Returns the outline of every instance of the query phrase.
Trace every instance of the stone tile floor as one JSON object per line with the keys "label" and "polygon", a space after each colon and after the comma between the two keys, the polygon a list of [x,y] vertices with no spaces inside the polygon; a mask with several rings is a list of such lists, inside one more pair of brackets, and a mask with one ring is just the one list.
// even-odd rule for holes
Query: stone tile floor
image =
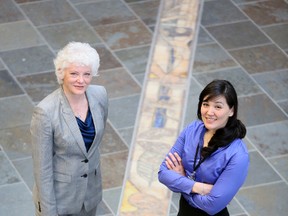
{"label": "stone tile floor", "polygon": [[[108,125],[101,150],[103,171],[104,197],[96,215],[117,215],[126,165],[145,76],[145,72],[157,19],[160,0],[0,0],[0,147],[0,216],[33,216],[33,208],[31,192],[33,178],[29,127],[33,106],[58,86],[54,75],[52,62],[57,50],[70,41],[83,41],[91,43],[99,52],[101,60],[100,75],[94,82],[105,85],[108,90],[110,101]],[[191,78],[184,125],[195,119],[198,93],[210,80],[217,78],[227,78],[234,84],[239,95],[239,118],[247,125],[248,133],[245,140],[250,150],[251,166],[247,180],[229,207],[231,215],[261,216],[286,215],[288,211],[288,144],[287,140],[288,124],[288,45],[287,41],[288,31],[288,3],[283,0],[205,0],[201,9],[201,19]],[[170,215],[176,215],[178,194],[174,194],[171,204]]]}

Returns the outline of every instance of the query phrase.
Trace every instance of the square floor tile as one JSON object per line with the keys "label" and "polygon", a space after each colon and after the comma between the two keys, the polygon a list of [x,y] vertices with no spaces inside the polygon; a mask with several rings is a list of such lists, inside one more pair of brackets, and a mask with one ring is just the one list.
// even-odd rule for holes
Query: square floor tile
{"label": "square floor tile", "polygon": [[9,74],[7,70],[0,70],[0,98],[2,97],[6,97],[11,96],[24,94],[24,93],[19,86],[15,81],[11,75]]}
{"label": "square floor tile", "polygon": [[76,5],[76,7],[85,19],[94,27],[96,26],[109,24],[127,21],[135,20],[138,18],[126,7],[127,6],[121,2],[123,1],[108,0],[104,0],[106,1],[102,1]]}
{"label": "square floor tile", "polygon": [[120,187],[123,185],[123,181],[125,173],[128,155],[128,151],[123,151],[121,152],[103,155],[101,155],[101,171],[102,175],[103,189],[113,188],[116,187]]}
{"label": "square floor tile", "polygon": [[113,153],[123,151],[127,151],[128,149],[127,147],[120,136],[118,134],[114,128],[113,128],[109,122],[107,122],[104,135],[102,141],[100,148],[100,153],[103,154]]}
{"label": "square floor tile", "polygon": [[256,3],[241,5],[239,6],[256,24],[261,25],[269,25],[277,23],[283,23],[288,21],[288,15],[287,17],[288,11],[288,3],[283,0],[269,0],[271,1],[254,2]]}
{"label": "square floor tile", "polygon": [[76,12],[66,0],[53,0],[49,1],[44,1],[36,2],[28,4],[24,4],[20,5],[21,8],[35,26],[47,25],[52,24],[80,19],[80,17]]}
{"label": "square floor tile", "polygon": [[268,159],[269,161],[272,165],[280,174],[281,175],[285,178],[286,181],[288,181],[288,155],[284,155],[279,157]]}
{"label": "square floor tile", "polygon": [[98,204],[97,209],[96,215],[99,216],[97,215],[102,216],[110,216],[110,214],[112,215],[111,211],[109,209],[105,203],[104,204],[103,200]]}
{"label": "square floor tile", "polygon": [[281,180],[281,178],[274,170],[265,160],[258,152],[254,151],[250,152],[249,153],[250,163],[248,173],[248,175],[244,183],[243,187],[249,187],[258,185],[268,183],[279,181]]}
{"label": "square floor tile", "polygon": [[288,144],[287,137],[288,125],[288,121],[282,121],[280,122],[272,123],[268,125],[262,125],[249,128],[247,135],[248,137],[251,141],[258,149],[264,156],[269,157],[283,155],[288,154]]}
{"label": "square floor tile", "polygon": [[136,13],[145,24],[149,26],[154,25],[156,24],[158,15],[158,9],[160,4],[160,0],[147,0],[149,1],[140,2],[134,3],[136,4],[131,4],[129,5],[132,10]]}
{"label": "square floor tile", "polygon": [[288,113],[288,100],[283,100],[285,101],[278,102],[278,104],[283,110],[287,115]]}
{"label": "square floor tile", "polygon": [[105,86],[107,90],[108,95],[110,99],[117,97],[121,97],[139,93],[141,92],[141,88],[123,68],[117,68],[119,69],[115,69],[103,72],[95,79],[94,79],[92,83],[93,83]]}
{"label": "square floor tile", "polygon": [[280,183],[270,184],[252,188],[248,188],[244,190],[242,190],[238,193],[237,198],[241,204],[251,216],[275,216],[286,215],[288,211],[288,207],[287,203],[288,197],[288,187],[286,183],[282,182]]}
{"label": "square floor tile", "polygon": [[91,44],[96,43],[100,43],[101,41],[94,31],[82,20],[78,20],[76,21],[67,23],[63,23],[49,26],[40,27],[38,28],[41,33],[54,50],[58,50],[65,46],[67,44],[72,41],[83,42]]}
{"label": "square floor tile", "polygon": [[0,23],[11,22],[19,21],[20,20],[24,20],[24,16],[23,15],[16,6],[13,1],[9,0],[1,0],[0,15],[1,13],[0,19]]}
{"label": "square floor tile", "polygon": [[199,28],[197,41],[198,45],[208,43],[212,43],[214,42],[215,44],[215,41],[207,32],[204,28],[200,26]]}
{"label": "square floor tile", "polygon": [[[16,171],[2,150],[0,153],[0,186],[17,183],[21,181]],[[1,202],[2,204],[2,201]]]}
{"label": "square floor tile", "polygon": [[118,187],[120,188],[112,188],[108,190],[104,190],[103,193],[103,199],[112,210],[115,215],[117,215],[118,208],[121,196],[122,188],[123,187]]}
{"label": "square floor tile", "polygon": [[25,21],[21,21],[17,22],[14,22],[0,25],[0,51],[16,49],[34,46],[41,45],[45,44],[44,43],[42,39],[35,29],[31,26],[29,22]]}
{"label": "square floor tile", "polygon": [[224,79],[229,81],[234,87],[236,91],[238,96],[242,96],[260,93],[262,93],[262,92],[256,83],[252,80],[248,74],[244,72],[241,68],[233,68],[229,69],[226,69],[218,71],[206,73],[196,74],[192,75],[204,86],[205,86],[209,83],[215,79]]}
{"label": "square floor tile", "polygon": [[287,41],[288,35],[288,24],[281,24],[279,25],[271,26],[267,27],[263,27],[262,30],[266,32],[271,39],[283,49],[288,49],[288,39]]}
{"label": "square floor tile", "polygon": [[287,69],[288,67],[288,58],[279,48],[272,44],[260,46],[257,47],[245,48],[237,50],[230,51],[230,53],[240,64],[247,72],[251,74],[255,73],[266,72],[276,70]]}
{"label": "square floor tile", "polygon": [[7,216],[15,216],[21,214],[21,216],[31,216],[35,214],[33,200],[32,202],[32,197],[31,193],[23,183],[19,184],[8,185],[3,187],[0,187],[0,195],[1,199],[0,206],[0,215]]}
{"label": "square floor tile", "polygon": [[26,125],[3,129],[0,130],[0,144],[3,148],[6,153],[11,160],[15,159],[24,158],[30,157],[31,155],[32,150],[30,132],[30,124]]}
{"label": "square floor tile", "polygon": [[247,20],[247,17],[229,0],[219,0],[217,1],[204,1],[202,16],[201,20],[201,24],[205,26],[208,25],[213,25],[223,23],[231,22],[235,22],[241,20]]}
{"label": "square floor tile", "polygon": [[268,73],[264,73],[253,75],[253,77],[257,82],[275,101],[288,100],[288,70],[284,70],[286,71],[277,71]]}
{"label": "square floor tile", "polygon": [[121,63],[118,61],[109,49],[107,49],[107,47],[102,44],[98,44],[93,46],[97,51],[99,55],[100,61],[100,66],[99,70],[105,70],[122,67]]}
{"label": "square floor tile", "polygon": [[144,47],[139,47],[127,49],[119,50],[120,51],[115,51],[115,55],[119,58],[124,65],[129,71],[132,74],[144,74],[146,70],[147,64],[147,62],[149,58],[150,46],[142,46]]}
{"label": "square floor tile", "polygon": [[16,97],[11,97],[0,99],[1,103],[0,104],[0,114],[1,112],[0,119],[0,129],[9,128],[22,125],[29,124],[31,120],[33,108],[34,107],[30,101],[27,97],[28,96],[14,96]]}
{"label": "square floor tile", "polygon": [[269,123],[286,120],[288,119],[286,115],[272,102],[270,98],[264,94],[258,94],[260,95],[255,95],[244,97],[240,97],[238,101],[239,105],[239,119],[247,126],[253,126],[261,124]]}
{"label": "square floor tile", "polygon": [[59,88],[59,85],[57,81],[56,76],[54,72],[46,72],[48,73],[44,73],[31,75],[20,77],[17,78],[25,90],[31,98],[32,98],[33,102],[38,102],[58,88]]}
{"label": "square floor tile", "polygon": [[142,22],[138,21],[132,21],[130,22],[112,25],[108,25],[95,27],[95,29],[97,32],[103,39],[112,50],[121,49],[127,48],[135,46],[141,46],[150,44],[152,40],[152,35],[150,31],[146,28]]}
{"label": "square floor tile", "polygon": [[207,27],[206,28],[213,37],[216,38],[223,47],[227,49],[233,49],[242,47],[253,46],[261,44],[270,43],[269,39],[251,22],[249,21],[245,21],[243,22],[234,23],[228,24],[215,26]]}
{"label": "square floor tile", "polygon": [[32,157],[29,158],[21,159],[13,161],[13,163],[18,172],[21,176],[25,183],[29,188],[32,193],[34,183],[33,166],[33,162]]}
{"label": "square floor tile", "polygon": [[13,50],[0,53],[0,56],[11,71],[15,76],[22,75],[31,74],[50,70],[54,70],[53,59],[54,59],[54,55],[49,49],[47,46],[37,46],[35,47],[25,48],[21,49]]}
{"label": "square floor tile", "polygon": [[124,140],[127,146],[130,148],[132,139],[133,137],[134,128],[133,126],[131,127],[123,128],[118,130],[119,133]]}
{"label": "square floor tile", "polygon": [[204,72],[215,70],[223,68],[233,67],[237,66],[237,64],[218,44],[214,43],[212,44],[198,45],[196,49],[193,67],[193,73]]}
{"label": "square floor tile", "polygon": [[112,124],[116,129],[119,129],[134,126],[135,121],[138,108],[139,98],[140,100],[140,95],[134,95],[132,96],[120,98],[109,100],[109,112],[108,117]]}

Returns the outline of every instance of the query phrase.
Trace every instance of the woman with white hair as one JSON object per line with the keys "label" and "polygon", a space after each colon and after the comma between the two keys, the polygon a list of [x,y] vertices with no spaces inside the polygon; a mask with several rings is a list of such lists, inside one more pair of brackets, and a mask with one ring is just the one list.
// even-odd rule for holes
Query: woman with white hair
{"label": "woman with white hair", "polygon": [[35,184],[33,190],[33,197],[35,205],[35,216],[95,216],[97,207],[102,198],[102,189],[100,165],[100,155],[99,148],[103,135],[106,123],[108,112],[108,98],[104,86],[90,85],[93,76],[97,76],[99,65],[99,56],[96,50],[86,43],[75,42],[71,42],[58,52],[56,59],[54,60],[56,76],[60,87],[42,100],[34,109],[31,123],[32,149]]}

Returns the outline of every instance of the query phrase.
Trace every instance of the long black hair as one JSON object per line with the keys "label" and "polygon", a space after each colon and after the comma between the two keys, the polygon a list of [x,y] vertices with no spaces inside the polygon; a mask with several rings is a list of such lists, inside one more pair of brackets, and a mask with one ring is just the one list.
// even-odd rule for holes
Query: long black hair
{"label": "long black hair", "polygon": [[207,157],[217,150],[219,147],[223,147],[230,144],[234,139],[239,138],[244,138],[246,134],[246,127],[241,121],[237,119],[238,109],[238,103],[237,94],[233,86],[229,81],[225,80],[214,80],[208,84],[202,91],[199,96],[197,115],[198,119],[202,120],[201,112],[201,108],[204,98],[208,101],[219,96],[224,96],[228,105],[230,109],[233,108],[233,114],[228,120],[224,128],[218,129],[212,137],[208,144],[208,147],[203,147],[201,154],[203,157]]}

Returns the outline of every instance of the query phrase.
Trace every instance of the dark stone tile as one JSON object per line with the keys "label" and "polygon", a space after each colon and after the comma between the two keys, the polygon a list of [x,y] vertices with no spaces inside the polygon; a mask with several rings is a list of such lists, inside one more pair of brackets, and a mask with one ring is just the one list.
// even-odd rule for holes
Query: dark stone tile
{"label": "dark stone tile", "polygon": [[100,215],[99,216],[103,215],[103,216],[108,214],[111,213],[111,212],[107,206],[102,200],[97,207],[97,210],[96,215]]}
{"label": "dark stone tile", "polygon": [[134,4],[131,4],[129,5],[132,10],[136,13],[145,24],[149,26],[151,25],[155,25],[157,21],[158,9],[160,4],[160,0],[147,0],[149,1],[142,2],[138,2]]}
{"label": "dark stone tile", "polygon": [[220,69],[222,68],[233,67],[237,66],[236,62],[218,45],[218,44],[214,43],[213,44],[209,44],[201,45],[197,46],[195,54],[195,57],[193,67],[193,73],[204,72]]}
{"label": "dark stone tile", "polygon": [[107,0],[103,1],[102,1],[76,5],[76,7],[82,15],[91,25],[95,27],[96,26],[110,24],[127,21],[136,20],[137,18],[121,1]]}
{"label": "dark stone tile", "polygon": [[249,128],[247,135],[251,141],[258,149],[264,156],[269,157],[288,154],[288,142],[286,136],[287,138],[288,125],[288,121],[284,121],[266,125],[262,125]]}
{"label": "dark stone tile", "polygon": [[34,181],[33,168],[33,162],[32,157],[28,158],[27,158],[19,160],[13,161],[13,163],[18,172],[21,176],[27,186],[28,186],[31,191],[33,190]]}
{"label": "dark stone tile", "polygon": [[256,81],[272,98],[277,101],[286,100],[288,99],[288,70],[284,70],[286,71],[277,71],[268,73],[264,73],[253,75],[253,77]]}
{"label": "dark stone tile", "polygon": [[288,100],[279,102],[278,101],[278,105],[283,109],[286,114],[288,114]]}
{"label": "dark stone tile", "polygon": [[288,180],[288,155],[283,155],[285,156],[274,158],[268,159],[269,161],[278,172],[284,177],[287,182]]}
{"label": "dark stone tile", "polygon": [[262,30],[266,32],[271,39],[283,49],[288,49],[288,39],[287,41],[288,35],[288,24],[282,24],[280,25],[271,26],[267,27],[263,27]]}
{"label": "dark stone tile", "polygon": [[131,22],[123,23],[115,25],[111,25],[99,26],[95,28],[97,32],[103,39],[112,50],[121,49],[136,46],[147,45],[151,43],[152,39],[152,35],[149,30],[145,27],[143,23],[139,21],[133,21]]}
{"label": "dark stone tile", "polygon": [[261,25],[269,25],[277,23],[283,23],[288,21],[288,15],[287,17],[288,11],[288,3],[282,0],[269,0],[271,1],[266,1],[253,3],[239,6],[256,24]]}
{"label": "dark stone tile", "polygon": [[103,198],[113,212],[115,216],[117,215],[117,213],[120,201],[122,191],[122,187],[118,187],[116,188],[112,188],[106,191],[104,189]]}
{"label": "dark stone tile", "polygon": [[8,72],[7,70],[0,70],[0,98],[2,97],[6,97],[16,95],[24,94],[24,93]]}
{"label": "dark stone tile", "polygon": [[145,74],[136,74],[134,75],[135,79],[139,82],[139,85],[143,86],[145,79]]}
{"label": "dark stone tile", "polygon": [[238,96],[242,96],[260,93],[262,92],[257,85],[250,77],[247,73],[246,73],[240,68],[230,68],[232,69],[227,69],[213,72],[197,74],[192,75],[203,85],[201,86],[205,86],[209,83],[215,79],[225,79],[229,81],[234,87],[236,91]]}
{"label": "dark stone tile", "polygon": [[49,94],[53,91],[60,87],[57,81],[56,76],[54,72],[46,72],[48,73],[44,73],[26,76],[22,77],[18,77],[18,79],[21,84],[30,97],[32,98],[33,102],[38,102],[40,101]]}
{"label": "dark stone tile", "polygon": [[100,61],[100,66],[99,70],[104,70],[116,68],[122,67],[122,65],[120,63],[114,56],[104,45],[100,44],[93,46],[97,51],[99,55]]}
{"label": "dark stone tile", "polygon": [[247,187],[248,185],[251,189],[251,186],[255,186],[261,184],[274,182],[279,181],[282,179],[280,177],[273,169],[258,152],[254,151],[249,153],[250,159],[250,164],[249,168],[248,175],[244,184],[243,187]]}
{"label": "dark stone tile", "polygon": [[197,112],[199,97],[199,95],[204,87],[200,85],[198,81],[197,80],[193,75],[192,78],[190,81],[190,86],[188,94],[187,105],[185,113],[184,124],[185,126],[192,122],[192,121],[197,119]]}
{"label": "dark stone tile", "polygon": [[110,124],[109,121],[106,125],[106,127],[102,142],[100,149],[100,153],[102,154],[113,153],[123,151],[127,151],[128,149],[126,145],[124,143],[122,139],[115,130]]}
{"label": "dark stone tile", "polygon": [[115,51],[115,55],[119,58],[124,65],[130,72],[132,74],[144,74],[147,66],[147,62],[149,57],[150,46],[145,46],[143,47],[139,47],[127,49],[119,50],[120,51]]}
{"label": "dark stone tile", "polygon": [[204,2],[202,16],[201,20],[201,24],[205,26],[208,25],[212,25],[230,22],[235,22],[241,20],[247,20],[247,17],[229,0],[219,0],[217,1],[208,1]]}
{"label": "dark stone tile", "polygon": [[288,58],[279,48],[272,44],[268,45],[265,45],[256,47],[246,48],[230,51],[230,53],[248,73],[252,74],[255,73],[271,71],[276,70],[287,69],[288,67]]}
{"label": "dark stone tile", "polygon": [[28,4],[24,4],[20,5],[20,6],[24,12],[32,22],[35,26],[47,25],[52,24],[80,19],[80,17],[79,16],[66,0],[52,0],[50,1],[36,2]]}
{"label": "dark stone tile", "polygon": [[0,51],[2,51],[16,49],[34,46],[43,45],[44,43],[43,41],[35,29],[31,26],[29,22],[25,21],[20,21],[18,22],[14,22],[6,24],[0,25]]}
{"label": "dark stone tile", "polygon": [[248,188],[240,191],[237,196],[237,198],[245,209],[251,215],[259,216],[286,215],[288,211],[288,207],[287,203],[288,197],[288,185],[283,182],[278,183],[265,185],[257,187]]}
{"label": "dark stone tile", "polygon": [[260,95],[256,95],[244,97],[240,97],[239,100],[239,119],[242,120],[245,125],[249,127],[249,126],[253,126],[261,124],[269,123],[274,122],[286,120],[288,118],[284,114],[267,96],[263,94],[258,94]]}
{"label": "dark stone tile", "polygon": [[35,215],[35,211],[31,193],[24,183],[17,183],[17,184],[2,186],[0,189],[0,193],[1,201],[0,205],[1,215],[6,216],[15,216],[20,214],[22,216],[28,216]]}
{"label": "dark stone tile", "polygon": [[111,188],[116,187],[120,187],[123,185],[123,181],[125,173],[126,166],[128,155],[128,151],[124,151],[116,153],[104,155],[101,156],[101,168],[103,185],[103,189]]}
{"label": "dark stone tile", "polygon": [[204,28],[200,26],[198,36],[198,44],[213,43],[215,42],[213,38],[210,37],[210,36]]}
{"label": "dark stone tile", "polygon": [[0,99],[1,100],[0,107],[0,114],[1,112],[0,119],[0,129],[16,127],[21,125],[30,124],[31,119],[32,115],[33,106],[26,96],[14,96],[16,97],[11,97]]}
{"label": "dark stone tile", "polygon": [[239,202],[236,202],[235,197],[227,206],[228,210],[230,214],[231,215],[235,215],[239,216],[241,215],[245,215],[244,212],[243,208],[237,203]]}
{"label": "dark stone tile", "polygon": [[55,50],[61,49],[63,47],[69,42],[74,41],[84,42],[89,44],[100,43],[101,41],[94,31],[82,20],[78,21],[66,23],[63,23],[50,26],[40,27],[38,28],[41,33],[45,38],[51,47]]}
{"label": "dark stone tile", "polygon": [[129,127],[127,128],[123,128],[118,130],[118,132],[125,141],[128,147],[132,146],[131,145],[132,137],[133,137],[134,127]]}
{"label": "dark stone tile", "polygon": [[[115,99],[113,99],[109,101],[109,113],[108,117],[114,127],[118,130],[118,129],[123,128],[134,126],[135,121],[138,108],[139,98],[140,100],[140,95],[135,95],[133,96],[126,97]],[[122,117],[125,116],[125,118]]]}
{"label": "dark stone tile", "polygon": [[0,15],[1,13],[0,19],[0,23],[13,22],[21,20],[24,20],[24,16],[23,15],[16,6],[13,1],[9,0],[1,0]]}
{"label": "dark stone tile", "polygon": [[50,70],[54,70],[53,60],[54,58],[54,54],[49,50],[47,46],[36,46],[38,47],[33,47],[14,50],[4,52],[0,53],[1,57],[12,73],[16,76],[36,73]]}
{"label": "dark stone tile", "polygon": [[8,159],[5,155],[4,152],[0,152],[0,186],[6,185],[9,184],[17,183],[21,181],[17,173],[13,167],[11,165]]}
{"label": "dark stone tile", "polygon": [[8,156],[11,160],[16,159],[30,157],[31,155],[32,150],[30,132],[30,124],[27,124],[27,125],[9,128],[3,129],[0,130],[0,141],[1,145]]}
{"label": "dark stone tile", "polygon": [[208,27],[206,28],[214,38],[216,38],[223,47],[227,49],[239,48],[242,47],[253,46],[270,42],[268,38],[251,22],[249,21],[246,21],[242,22],[228,24]]}
{"label": "dark stone tile", "polygon": [[105,86],[107,90],[109,98],[111,99],[112,98],[126,96],[133,94],[139,93],[141,92],[141,88],[139,86],[126,71],[122,68],[117,68],[119,69],[115,69],[103,72],[97,77],[93,81],[92,83],[99,84]]}

